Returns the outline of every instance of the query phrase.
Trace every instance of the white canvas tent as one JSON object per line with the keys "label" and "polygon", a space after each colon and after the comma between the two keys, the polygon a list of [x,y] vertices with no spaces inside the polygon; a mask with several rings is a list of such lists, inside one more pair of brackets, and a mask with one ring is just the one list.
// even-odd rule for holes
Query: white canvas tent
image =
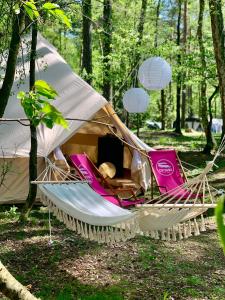
{"label": "white canvas tent", "polygon": [[[45,39],[39,35],[37,48],[36,75],[36,79],[41,79],[46,81],[56,89],[59,95],[54,104],[62,113],[65,118],[80,119],[78,120],[69,121],[69,131],[57,125],[53,129],[49,129],[43,126],[38,126],[38,146],[39,168],[44,167],[44,158],[50,155],[56,147],[61,146],[64,153],[68,154],[79,152],[88,152],[92,159],[95,160],[97,148],[97,138],[109,132],[108,127],[86,122],[80,120],[90,120],[97,119],[114,125],[117,129],[117,133],[129,143],[141,149],[149,150],[149,147],[142,142],[133,134],[129,131],[116,115],[112,108],[105,99],[90,86],[72,71],[68,65],[51,44]],[[0,186],[0,203],[15,201],[17,202],[22,201],[26,198],[28,186],[28,160],[30,148],[30,136],[29,127],[23,126],[17,122],[1,121],[0,132],[0,184],[3,178],[5,183]],[[20,104],[16,96],[20,90],[29,91],[29,64],[26,53],[26,49],[24,48],[18,61],[18,72],[24,76],[23,80],[16,78],[13,86],[12,93],[5,111],[4,118],[11,119],[25,118],[26,117]],[[131,169],[132,176],[146,189],[149,182],[150,170],[147,159],[138,152],[129,147],[125,147],[126,152],[124,165]],[[2,177],[3,169],[9,166],[9,170],[4,178]],[[21,59],[24,58],[25,62],[21,68]]]}

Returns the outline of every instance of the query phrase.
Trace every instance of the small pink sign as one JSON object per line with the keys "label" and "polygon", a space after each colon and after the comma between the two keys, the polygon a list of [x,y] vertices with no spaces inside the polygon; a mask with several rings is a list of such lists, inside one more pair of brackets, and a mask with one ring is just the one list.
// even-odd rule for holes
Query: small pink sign
{"label": "small pink sign", "polygon": [[172,163],[170,163],[172,162],[166,159],[161,159],[157,161],[156,165],[156,169],[158,173],[164,176],[170,176],[172,175],[174,171],[174,167]]}

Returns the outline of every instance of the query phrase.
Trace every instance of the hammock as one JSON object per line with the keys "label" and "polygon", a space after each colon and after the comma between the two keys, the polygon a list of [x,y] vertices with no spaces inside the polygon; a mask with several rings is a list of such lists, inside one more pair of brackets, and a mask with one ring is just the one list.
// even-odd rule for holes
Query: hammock
{"label": "hammock", "polygon": [[83,237],[92,240],[94,240],[100,243],[113,243],[121,241],[124,241],[129,238],[134,237],[138,229],[137,218],[136,214],[121,208],[107,201],[92,190],[88,184],[80,181],[68,182],[60,183],[43,183],[39,184],[39,188],[42,192],[42,202],[52,211],[54,215],[70,229],[75,231]]}
{"label": "hammock", "polygon": [[[75,231],[82,236],[101,243],[114,243],[120,241],[124,241],[138,234],[150,235],[153,238],[165,240],[174,240],[186,238],[192,235],[199,235],[201,231],[205,231],[204,219],[202,214],[209,208],[215,208],[214,196],[219,192],[209,186],[206,175],[212,167],[216,157],[219,155],[218,152],[213,161],[209,163],[200,175],[174,188],[172,196],[166,192],[158,198],[153,200],[149,200],[148,203],[138,205],[130,211],[124,209],[108,201],[98,194],[89,186],[88,182],[79,181],[78,177],[70,174],[65,182],[65,172],[52,163],[50,160],[46,159],[48,165],[45,171],[32,183],[38,184],[42,194],[41,200],[55,215],[60,220],[65,223],[67,227]],[[176,197],[182,189],[189,191],[189,195],[182,200],[182,196]],[[55,172],[58,179],[61,175],[61,182],[51,181],[51,178],[55,178]],[[198,215],[201,215],[201,219],[195,220]],[[191,198],[192,194],[196,197]],[[198,197],[201,193],[202,197]]]}

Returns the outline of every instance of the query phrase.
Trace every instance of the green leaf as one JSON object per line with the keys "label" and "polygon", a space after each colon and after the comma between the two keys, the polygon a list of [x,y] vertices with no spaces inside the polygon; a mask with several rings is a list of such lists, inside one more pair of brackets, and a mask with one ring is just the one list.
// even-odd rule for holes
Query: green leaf
{"label": "green leaf", "polygon": [[60,21],[70,29],[72,28],[71,23],[71,22],[64,12],[60,9],[55,9],[55,15],[59,20]]}
{"label": "green leaf", "polygon": [[68,122],[61,116],[60,116],[55,119],[55,123],[67,129],[68,129]]}
{"label": "green leaf", "polygon": [[42,7],[42,9],[47,10],[51,10],[59,8],[59,5],[54,3],[46,2],[48,3],[45,3]]}
{"label": "green leaf", "polygon": [[42,107],[42,112],[46,114],[48,114],[54,111],[53,110],[53,109],[56,110],[51,104],[47,103],[43,105],[45,106]]}
{"label": "green leaf", "polygon": [[55,17],[62,23],[68,27],[70,29],[72,28],[71,23],[71,22],[67,16],[66,15],[64,11],[59,8],[59,5],[52,3],[48,3],[50,2],[46,3],[42,6],[42,8],[43,10]]}
{"label": "green leaf", "polygon": [[219,234],[222,247],[223,247],[224,253],[225,255],[225,227],[223,217],[223,213],[225,202],[225,197],[219,201],[215,210],[217,224],[218,232]]}
{"label": "green leaf", "polygon": [[42,120],[47,127],[51,129],[53,128],[54,123],[52,119],[50,118],[43,118]]}
{"label": "green leaf", "polygon": [[26,12],[32,21],[33,20],[35,19],[33,18],[37,18],[39,17],[39,13],[36,6],[33,1],[28,1],[30,2],[25,2],[24,5],[23,5]]}
{"label": "green leaf", "polygon": [[17,95],[17,98],[20,100],[24,98],[26,94],[25,93],[24,91],[20,91]]}
{"label": "green leaf", "polygon": [[35,83],[35,87],[37,92],[43,96],[49,99],[55,99],[56,96],[58,96],[58,94],[54,88],[49,85],[46,81],[41,80],[37,80]]}

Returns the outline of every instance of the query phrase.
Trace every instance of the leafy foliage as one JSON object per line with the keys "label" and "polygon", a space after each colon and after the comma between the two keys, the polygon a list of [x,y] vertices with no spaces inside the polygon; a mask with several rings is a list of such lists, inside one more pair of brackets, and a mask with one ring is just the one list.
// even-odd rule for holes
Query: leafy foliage
{"label": "leafy foliage", "polygon": [[218,232],[220,237],[222,248],[223,246],[224,253],[225,255],[225,226],[224,222],[223,215],[225,204],[225,197],[218,202],[215,213],[216,213],[216,218],[217,222]]}
{"label": "leafy foliage", "polygon": [[[42,14],[43,13],[49,16],[53,16],[55,21],[56,18],[57,19],[63,24],[69,28],[70,30],[71,28],[71,22],[65,13],[60,7],[58,4],[49,2],[44,3],[40,8],[37,6],[34,0],[29,0],[31,1],[23,1],[23,5],[24,9],[28,16],[32,21],[36,19],[39,19],[41,13]],[[19,11],[18,5],[16,5],[15,8],[16,11]]]}
{"label": "leafy foliage", "polygon": [[37,80],[35,83],[35,91],[31,91],[27,93],[20,91],[16,97],[20,100],[23,107],[26,115],[33,125],[36,127],[41,123],[44,123],[48,128],[52,128],[54,124],[56,124],[65,127],[63,128],[68,128],[67,121],[63,117],[61,113],[49,102],[53,100],[58,95],[56,91],[46,82],[42,80]]}

